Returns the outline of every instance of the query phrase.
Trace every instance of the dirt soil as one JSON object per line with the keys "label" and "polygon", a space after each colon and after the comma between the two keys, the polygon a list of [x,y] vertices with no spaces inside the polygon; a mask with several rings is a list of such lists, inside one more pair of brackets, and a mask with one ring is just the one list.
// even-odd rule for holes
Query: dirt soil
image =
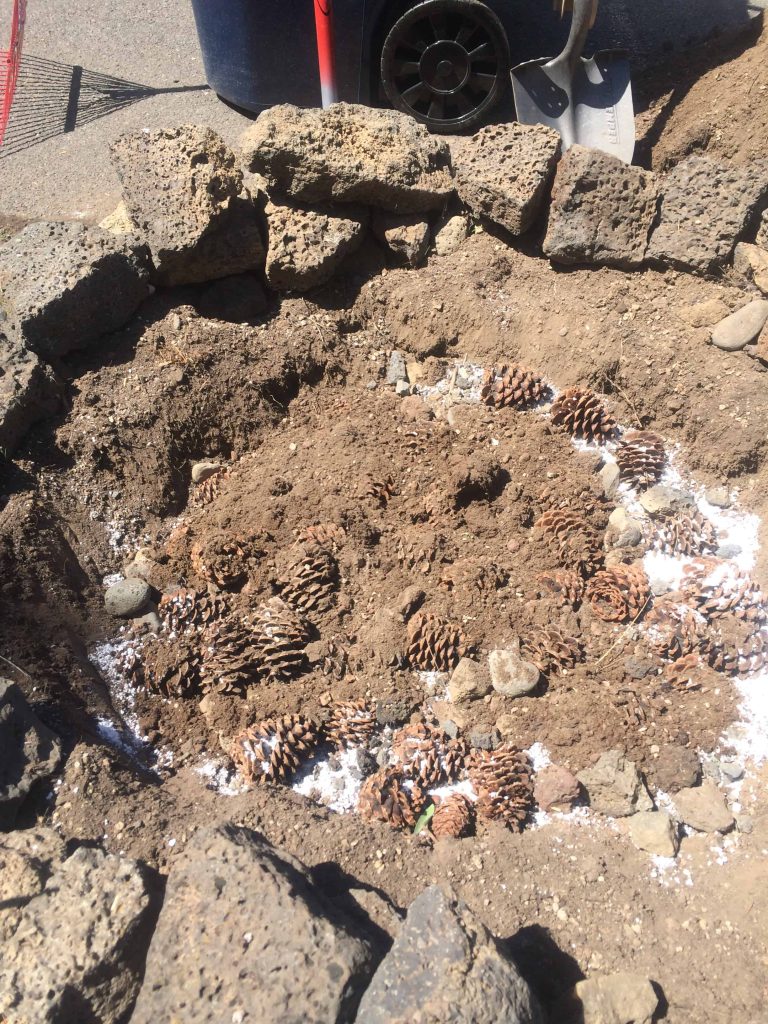
{"label": "dirt soil", "polygon": [[[42,718],[63,735],[69,755],[62,783],[37,812],[72,842],[96,842],[167,870],[197,824],[231,820],[253,827],[309,864],[326,891],[343,901],[350,885],[369,889],[402,910],[429,883],[447,879],[513,953],[547,1006],[584,974],[628,970],[650,977],[663,988],[662,1012],[672,1024],[758,1024],[767,1001],[768,805],[764,776],[749,780],[740,797],[750,827],[733,838],[686,835],[677,864],[663,872],[627,840],[625,821],[559,820],[518,833],[481,820],[476,837],[438,842],[317,806],[282,786],[226,795],[205,782],[200,765],[226,756],[233,735],[246,724],[293,711],[324,719],[330,699],[364,698],[376,704],[380,724],[396,727],[425,711],[453,721],[465,733],[494,729],[519,748],[542,742],[556,762],[578,772],[611,748],[623,748],[645,773],[652,793],[664,788],[684,752],[712,750],[738,710],[731,680],[712,673],[697,690],[670,690],[640,628],[605,624],[583,603],[576,609],[554,607],[536,577],[559,563],[535,522],[550,507],[583,514],[609,550],[611,503],[601,495],[599,452],[579,449],[539,411],[494,410],[470,400],[472,367],[517,361],[535,369],[557,391],[574,384],[595,388],[621,424],[660,432],[680,467],[703,485],[738,489],[740,506],[765,518],[768,504],[767,368],[747,353],[724,353],[709,345],[705,309],[736,309],[751,297],[727,279],[711,281],[669,271],[562,270],[480,228],[452,257],[431,258],[423,269],[364,273],[360,255],[344,277],[304,298],[282,298],[255,324],[234,324],[197,315],[194,289],[156,294],[130,328],[57,368],[69,383],[69,406],[56,424],[41,424],[4,476],[0,531],[0,653]],[[120,724],[121,705],[88,654],[114,640],[113,673],[125,654],[152,642],[141,628],[117,627],[103,606],[104,581],[138,552],[157,592],[212,585],[209,566],[232,543],[238,572],[219,588],[233,609],[246,613],[280,590],[300,532],[319,522],[342,527],[337,579],[328,609],[313,613],[309,666],[290,682],[260,682],[240,692],[172,699],[139,690],[132,694],[140,727],[152,742],[140,751],[105,742],[104,722]],[[459,624],[479,658],[554,621],[583,644],[585,659],[566,673],[550,673],[531,696],[512,699],[496,694],[461,707],[446,705],[407,664],[402,594],[415,585],[424,592],[424,608]],[[751,159],[768,122],[764,37],[687,89],[652,149],[653,166],[666,166],[694,147],[710,76],[720,74],[718,95],[758,108],[746,129],[732,116],[705,143],[709,151],[736,162]],[[391,350],[404,350],[421,393],[401,400],[383,380]],[[191,485],[191,464],[214,459],[226,468],[209,494]],[[768,584],[768,563],[762,555],[754,576]],[[435,385],[451,381],[449,400]]]}

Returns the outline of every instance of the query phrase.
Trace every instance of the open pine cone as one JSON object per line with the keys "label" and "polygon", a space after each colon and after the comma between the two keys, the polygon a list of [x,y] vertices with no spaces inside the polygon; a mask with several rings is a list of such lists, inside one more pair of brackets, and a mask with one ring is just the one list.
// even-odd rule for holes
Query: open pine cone
{"label": "open pine cone", "polygon": [[211,594],[206,590],[198,590],[182,588],[172,593],[163,595],[159,601],[158,612],[164,630],[175,633],[180,633],[188,629],[203,628],[227,615],[229,611],[229,606],[226,598],[219,594]]}
{"label": "open pine cone", "polygon": [[502,365],[485,370],[481,390],[481,400],[487,405],[498,408],[511,407],[523,409],[537,403],[548,395],[550,389],[540,376],[530,370],[518,365]]}
{"label": "open pine cone", "polygon": [[436,809],[431,821],[432,834],[437,838],[459,838],[471,835],[474,817],[474,808],[472,802],[460,793],[454,793],[444,797],[437,797]]}
{"label": "open pine cone", "polygon": [[219,467],[216,471],[194,486],[192,492],[193,504],[200,506],[205,506],[211,504],[218,496],[222,489],[223,485],[230,475],[229,470],[225,467]]}
{"label": "open pine cone", "polygon": [[260,667],[259,637],[247,620],[237,615],[230,616],[212,624],[201,639],[203,658],[202,685],[205,692],[238,693],[258,678]]}
{"label": "open pine cone", "polygon": [[346,533],[344,528],[333,523],[321,523],[306,527],[299,532],[296,538],[296,546],[300,548],[318,547],[327,549],[334,555],[343,546],[346,540]]}
{"label": "open pine cone", "polygon": [[172,639],[152,637],[147,640],[140,654],[131,667],[130,676],[134,682],[143,685],[148,691],[159,694],[167,698],[183,698],[195,695],[200,692],[202,677],[202,657],[199,640],[194,634],[188,633]]}
{"label": "open pine cone", "polygon": [[674,660],[697,650],[702,640],[705,624],[704,618],[688,606],[682,593],[673,592],[655,600],[652,608],[645,617],[646,637],[655,653],[662,657]]}
{"label": "open pine cone", "polygon": [[761,629],[755,630],[753,624],[745,620],[730,617],[717,619],[718,628],[710,630],[703,640],[699,649],[702,656],[709,666],[717,671],[730,675],[748,676],[763,669],[768,663],[768,633]]}
{"label": "open pine cone", "polygon": [[701,555],[714,552],[718,545],[717,531],[713,523],[697,510],[693,509],[688,512],[679,512],[660,519],[653,539],[654,547],[667,553],[688,556]]}
{"label": "open pine cone", "polygon": [[386,508],[391,498],[398,495],[399,491],[392,475],[375,475],[369,474],[366,479],[365,484],[363,489],[365,497],[370,499],[381,508]]}
{"label": "open pine cone", "polygon": [[366,821],[381,820],[398,829],[413,828],[425,804],[425,797],[422,791],[415,785],[410,789],[406,787],[396,770],[388,767],[371,776],[364,782],[359,795],[358,808],[361,817]]}
{"label": "open pine cone", "polygon": [[541,627],[531,632],[521,646],[521,652],[525,659],[533,664],[545,675],[573,667],[584,659],[583,643],[576,637],[568,635],[555,625]]}
{"label": "open pine cone", "polygon": [[247,582],[253,565],[258,558],[263,556],[265,549],[264,542],[265,538],[253,534],[246,536],[236,536],[220,530],[194,543],[191,549],[191,561],[194,572],[209,583],[221,589],[237,589]]}
{"label": "open pine cone", "polygon": [[460,626],[431,613],[419,612],[408,621],[408,644],[406,654],[409,665],[416,670],[449,672],[455,667],[459,660],[470,652],[471,648]]}
{"label": "open pine cone", "polygon": [[249,621],[258,636],[258,653],[261,671],[270,677],[279,680],[285,680],[303,671],[307,664],[305,650],[310,635],[306,622],[284,601],[277,596],[260,605]]}
{"label": "open pine cone", "polygon": [[501,820],[510,828],[521,831],[534,806],[532,775],[532,768],[528,756],[522,751],[510,746],[504,746],[493,751],[473,750],[469,766],[469,777],[478,795],[477,812],[482,817]]}
{"label": "open pine cone", "polygon": [[351,642],[349,637],[342,635],[333,636],[327,641],[326,654],[321,657],[321,670],[324,675],[340,680],[345,677],[349,668],[349,646]]}
{"label": "open pine cone", "polygon": [[469,755],[469,749],[463,740],[452,739],[439,727],[423,721],[406,725],[394,734],[392,742],[392,752],[401,762],[403,774],[419,783],[423,788],[432,788],[445,781],[451,781],[458,776],[465,766]]}
{"label": "open pine cone", "polygon": [[353,700],[351,701],[337,701],[332,704],[330,716],[326,724],[326,734],[330,743],[339,749],[360,746],[366,746],[370,740],[376,728],[376,715],[372,708],[363,700]]}
{"label": "open pine cone", "polygon": [[580,514],[564,509],[548,509],[537,520],[535,527],[556,551],[559,562],[563,567],[588,577],[597,570],[602,562],[603,555],[599,535]]}
{"label": "open pine cone", "polygon": [[702,659],[696,651],[685,655],[665,666],[664,673],[664,680],[673,688],[681,692],[695,690],[701,688],[701,676],[703,669]]}
{"label": "open pine cone", "polygon": [[586,597],[594,614],[603,621],[612,622],[624,622],[637,619],[651,597],[648,578],[640,565],[630,565],[620,564],[600,571],[587,583]]}
{"label": "open pine cone", "polygon": [[619,468],[621,479],[629,482],[634,486],[644,488],[656,483],[662,475],[666,462],[666,454],[663,439],[654,432],[641,430],[628,433],[618,446],[616,453],[616,461]]}
{"label": "open pine cone", "polygon": [[757,625],[766,621],[766,607],[765,598],[757,583],[748,576],[728,563],[702,557],[684,569],[682,588],[691,604],[705,617],[712,619],[729,614]]}
{"label": "open pine cone", "polygon": [[278,719],[267,719],[254,726],[248,727],[235,737],[231,750],[232,759],[248,784],[256,782],[285,782],[289,780],[301,763],[314,751],[319,739],[319,730],[311,720],[300,715],[286,715]]}
{"label": "open pine cone", "polygon": [[564,390],[553,403],[551,409],[552,423],[566,430],[574,437],[601,444],[612,439],[616,433],[616,421],[607,411],[598,397],[588,389],[577,387],[571,387]]}
{"label": "open pine cone", "polygon": [[575,608],[581,603],[584,595],[584,581],[577,571],[563,569],[538,574],[537,581],[543,594],[553,597],[559,606],[570,605]]}
{"label": "open pine cone", "polygon": [[332,602],[338,581],[338,564],[330,549],[317,545],[300,548],[281,576],[277,585],[283,599],[297,611],[304,614],[314,611],[322,612],[328,609]]}

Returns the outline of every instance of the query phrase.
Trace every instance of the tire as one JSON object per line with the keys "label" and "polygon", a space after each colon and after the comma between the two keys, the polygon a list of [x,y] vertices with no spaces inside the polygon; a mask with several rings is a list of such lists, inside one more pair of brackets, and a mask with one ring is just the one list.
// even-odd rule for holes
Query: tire
{"label": "tire", "polygon": [[426,0],[405,12],[391,27],[384,41],[381,57],[381,78],[384,91],[392,107],[410,115],[434,132],[453,133],[474,128],[482,124],[506,90],[509,76],[510,60],[508,40],[500,20],[488,6],[478,0]]}

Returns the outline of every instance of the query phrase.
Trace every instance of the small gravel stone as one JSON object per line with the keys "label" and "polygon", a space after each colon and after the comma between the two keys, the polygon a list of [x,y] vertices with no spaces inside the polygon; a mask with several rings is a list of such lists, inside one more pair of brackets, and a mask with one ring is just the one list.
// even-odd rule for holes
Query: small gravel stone
{"label": "small gravel stone", "polygon": [[556,765],[550,765],[535,774],[534,796],[537,804],[544,811],[556,811],[567,812],[580,800],[582,792],[578,779],[565,767]]}
{"label": "small gravel stone", "polygon": [[144,580],[136,578],[123,580],[109,587],[105,594],[105,606],[108,612],[118,617],[125,618],[132,618],[140,614],[149,602],[151,595],[151,588]]}
{"label": "small gravel stone", "polygon": [[658,1005],[658,998],[651,982],[642,976],[626,973],[619,973],[612,975],[586,979],[578,982],[571,991],[556,1004],[551,1021],[579,1021],[583,1024],[651,1024]]}
{"label": "small gravel stone", "polygon": [[700,780],[702,776],[702,768],[698,757],[694,750],[675,744],[661,745],[657,758],[652,761],[650,766],[653,783],[657,790],[673,794],[679,790],[695,786]]}
{"label": "small gravel stone", "polygon": [[706,833],[717,832],[727,832],[733,827],[735,820],[726,803],[723,793],[711,780],[706,780],[698,787],[680,790],[674,797],[674,806],[678,819],[695,830]]}
{"label": "small gravel stone", "polygon": [[451,677],[448,687],[448,695],[450,700],[455,703],[469,702],[481,698],[492,691],[492,684],[489,670],[487,665],[479,663],[468,658],[462,658],[459,662]]}
{"label": "small gravel stone", "polygon": [[517,697],[525,695],[533,691],[539,682],[540,672],[534,665],[522,659],[517,651],[511,650],[494,650],[489,653],[488,661],[493,689],[507,697]]}
{"label": "small gravel stone", "polygon": [[742,550],[740,546],[736,544],[726,544],[717,548],[716,555],[718,558],[725,559],[734,559],[738,557]]}
{"label": "small gravel stone", "polygon": [[708,503],[716,507],[724,509],[730,508],[732,503],[730,495],[728,491],[724,486],[705,490],[705,498]]}
{"label": "small gravel stone", "polygon": [[695,504],[693,495],[675,488],[662,485],[658,485],[650,488],[639,496],[639,502],[650,515],[670,513]]}
{"label": "small gravel stone", "polygon": [[639,849],[654,855],[666,857],[675,857],[679,844],[677,834],[671,818],[665,811],[645,811],[633,815],[629,822],[629,832],[632,843]]}
{"label": "small gravel stone", "polygon": [[501,736],[499,731],[494,726],[478,725],[473,727],[468,731],[467,736],[470,746],[475,749],[489,750],[493,750],[497,748],[501,742]]}
{"label": "small gravel stone", "polygon": [[618,487],[620,476],[619,466],[615,463],[608,463],[602,467],[599,473],[601,483],[605,496],[610,498],[614,496]]}
{"label": "small gravel stone", "polygon": [[725,351],[737,351],[744,348],[748,344],[756,340],[768,318],[768,300],[762,299],[755,299],[740,309],[726,317],[717,324],[712,331],[711,338],[713,345]]}
{"label": "small gravel stone", "polygon": [[394,603],[394,609],[403,621],[407,621],[423,602],[425,597],[425,593],[423,589],[417,585],[411,585],[400,592]]}
{"label": "small gravel stone", "polygon": [[209,461],[204,461],[193,464],[191,471],[191,477],[194,484],[200,483],[207,479],[217,472],[221,467],[220,463]]}
{"label": "small gravel stone", "polygon": [[395,386],[395,394],[399,397],[404,397],[410,395],[411,391],[411,387],[407,380],[398,380]]}
{"label": "small gravel stone", "polygon": [[594,810],[611,817],[619,817],[628,816],[639,811],[651,810],[653,806],[642,779],[634,763],[628,760],[621,750],[613,750],[603,753],[595,765],[579,773],[578,778],[587,791],[590,804]]}
{"label": "small gravel stone", "polygon": [[390,355],[385,378],[387,385],[394,386],[401,381],[407,381],[408,377],[405,358],[402,352],[397,350],[393,350]]}

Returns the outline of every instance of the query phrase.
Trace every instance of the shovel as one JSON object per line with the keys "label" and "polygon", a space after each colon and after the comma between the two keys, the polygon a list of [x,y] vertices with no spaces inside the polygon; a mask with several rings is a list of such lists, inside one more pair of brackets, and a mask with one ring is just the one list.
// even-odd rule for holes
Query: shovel
{"label": "shovel", "polygon": [[581,56],[587,34],[596,16],[598,0],[573,0],[573,16],[568,40],[562,52],[553,59],[544,58],[525,62],[512,69],[511,75],[517,118],[523,124],[546,124],[560,133],[563,151],[576,144],[601,150],[629,163],[632,158],[635,142],[634,113],[628,60],[625,52],[618,50],[599,51],[589,60]]}

